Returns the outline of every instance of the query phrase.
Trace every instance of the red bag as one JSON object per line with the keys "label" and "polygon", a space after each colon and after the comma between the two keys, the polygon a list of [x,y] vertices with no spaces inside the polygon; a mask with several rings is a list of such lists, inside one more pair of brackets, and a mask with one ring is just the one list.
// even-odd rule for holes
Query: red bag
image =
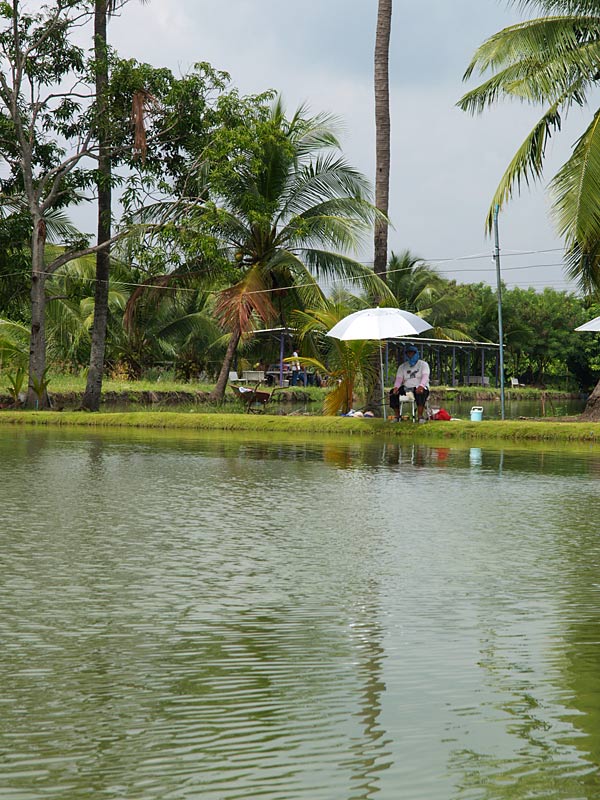
{"label": "red bag", "polygon": [[445,409],[441,408],[433,415],[432,420],[447,421],[451,420],[451,416]]}

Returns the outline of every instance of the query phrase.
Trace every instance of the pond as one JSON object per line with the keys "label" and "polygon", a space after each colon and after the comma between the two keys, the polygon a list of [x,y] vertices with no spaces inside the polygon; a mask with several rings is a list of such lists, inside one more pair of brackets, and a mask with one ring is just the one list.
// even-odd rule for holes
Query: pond
{"label": "pond", "polygon": [[[543,403],[539,400],[505,400],[505,419],[558,417],[579,415],[584,411],[586,400],[569,398],[561,399],[545,399]],[[501,419],[501,404],[499,399],[495,400],[455,400],[450,397],[437,405],[441,405],[449,411],[453,416],[469,420],[470,409],[475,405],[483,408],[483,418],[491,420],[496,419]]]}
{"label": "pond", "polygon": [[0,799],[5,800],[229,800],[261,796],[266,800],[518,800],[522,798],[595,800],[600,794],[600,537],[599,449],[506,449],[261,439],[224,436],[121,435],[15,430],[0,430],[3,477],[0,544],[0,703]]}

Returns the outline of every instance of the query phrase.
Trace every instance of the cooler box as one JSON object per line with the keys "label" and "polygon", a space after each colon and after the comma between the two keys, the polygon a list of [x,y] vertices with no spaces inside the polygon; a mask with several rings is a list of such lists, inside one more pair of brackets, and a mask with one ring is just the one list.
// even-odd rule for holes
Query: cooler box
{"label": "cooler box", "polygon": [[470,415],[470,421],[482,421],[483,415],[483,407],[475,406],[471,408]]}

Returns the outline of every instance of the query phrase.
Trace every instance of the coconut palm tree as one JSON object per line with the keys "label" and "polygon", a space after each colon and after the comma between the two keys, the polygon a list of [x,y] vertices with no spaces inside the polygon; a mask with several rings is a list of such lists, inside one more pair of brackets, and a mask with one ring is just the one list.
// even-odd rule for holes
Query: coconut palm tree
{"label": "coconut palm tree", "polygon": [[465,316],[463,306],[454,295],[448,292],[448,282],[438,274],[435,268],[408,250],[404,250],[399,255],[392,252],[388,265],[386,281],[396,300],[399,307],[417,314],[428,320],[433,326],[429,335],[435,338],[461,340],[471,340],[470,336],[455,322],[450,328],[446,321],[459,319]]}
{"label": "coconut palm tree", "polygon": [[[458,104],[463,110],[478,113],[506,98],[543,107],[543,114],[519,148],[506,170],[496,190],[487,217],[487,231],[492,229],[494,210],[507,202],[523,183],[529,184],[541,178],[548,141],[560,129],[563,119],[574,106],[583,106],[589,100],[594,103],[593,92],[600,82],[600,0],[518,0],[521,8],[542,12],[542,16],[508,27],[491,37],[477,49],[465,73],[465,80],[477,72],[481,75],[491,73],[482,84],[465,94]],[[550,190],[553,201],[553,214],[559,234],[564,237],[568,260],[568,274],[586,289],[600,286],[600,209],[597,200],[600,183],[600,108],[594,107],[590,124],[574,145],[571,155],[551,181]]]}
{"label": "coconut palm tree", "polygon": [[[378,0],[378,9],[374,61],[375,120],[376,130],[376,160],[375,205],[387,218],[389,206],[390,148],[389,60],[389,50],[391,31],[392,9],[392,0]],[[374,236],[374,271],[381,276],[385,276],[387,261],[388,229],[386,220],[376,221]]]}
{"label": "coconut palm tree", "polygon": [[320,357],[304,357],[300,359],[303,366],[313,367],[323,375],[328,375],[328,390],[323,405],[324,415],[335,415],[339,413],[347,413],[352,407],[356,389],[363,393],[366,401],[379,372],[378,354],[380,343],[370,340],[356,340],[344,341],[326,336],[327,331],[349,314],[367,306],[365,301],[349,295],[342,302],[331,299],[325,299],[320,308],[298,311],[293,314],[293,321],[300,340],[309,339]]}
{"label": "coconut palm tree", "polygon": [[260,124],[247,149],[237,153],[225,180],[208,186],[208,200],[194,223],[218,240],[236,266],[237,278],[218,295],[215,311],[224,328],[230,332],[230,342],[211,398],[218,401],[223,397],[232,360],[242,335],[252,330],[259,322],[270,323],[277,320],[283,325],[293,309],[319,306],[324,299],[318,278],[358,282],[367,292],[394,301],[385,284],[368,268],[347,255],[360,244],[361,237],[381,215],[369,201],[368,181],[341,157],[333,118],[328,115],[307,116],[303,106],[287,120],[281,99],[277,99],[272,105],[268,119]]}
{"label": "coconut palm tree", "polygon": [[210,293],[198,288],[196,280],[182,276],[165,275],[152,279],[152,289],[142,285],[136,288],[129,299],[124,315],[122,335],[116,339],[115,346],[120,362],[126,367],[129,374],[138,377],[147,369],[161,363],[171,363],[177,371],[188,378],[205,366],[201,358],[211,349],[217,346],[222,333],[209,311]]}
{"label": "coconut palm tree", "polygon": [[[95,260],[90,256],[69,262],[59,268],[47,281],[47,304],[46,317],[48,357],[50,361],[64,368],[76,371],[81,370],[89,359],[94,314],[95,294],[94,288]],[[107,295],[108,317],[116,322],[115,327],[119,328],[130,291],[126,281],[127,275],[115,275],[113,270]]]}

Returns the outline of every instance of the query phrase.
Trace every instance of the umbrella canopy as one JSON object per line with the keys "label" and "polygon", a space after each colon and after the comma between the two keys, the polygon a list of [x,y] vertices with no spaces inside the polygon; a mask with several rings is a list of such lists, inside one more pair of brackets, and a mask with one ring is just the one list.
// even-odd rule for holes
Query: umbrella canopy
{"label": "umbrella canopy", "polygon": [[[431,328],[430,324],[413,313],[395,308],[384,308],[376,307],[355,312],[349,315],[336,324],[326,335],[341,340],[380,340],[405,336],[413,336]],[[382,393],[381,399],[384,419],[386,415],[386,406],[384,385],[383,362],[380,347],[379,351],[380,369],[380,382]]]}
{"label": "umbrella canopy", "polygon": [[600,317],[596,317],[590,321],[576,328],[575,331],[583,332],[587,331],[591,332],[600,331]]}
{"label": "umbrella canopy", "polygon": [[378,340],[415,335],[432,328],[430,324],[413,313],[395,308],[382,308],[378,307],[362,310],[351,314],[338,322],[326,335],[342,340]]}

